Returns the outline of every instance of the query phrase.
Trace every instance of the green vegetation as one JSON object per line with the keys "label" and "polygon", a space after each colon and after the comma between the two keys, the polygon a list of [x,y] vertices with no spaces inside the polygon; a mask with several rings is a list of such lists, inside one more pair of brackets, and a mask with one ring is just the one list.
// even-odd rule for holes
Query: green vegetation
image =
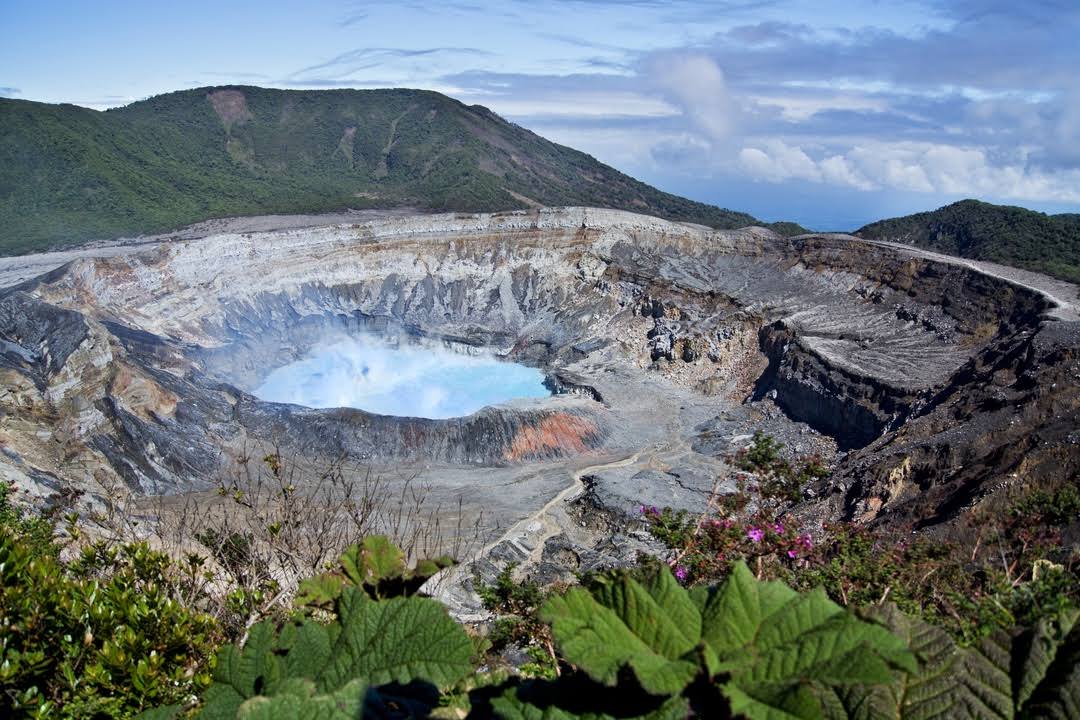
{"label": "green vegetation", "polygon": [[1063,541],[1062,531],[1080,519],[1080,494],[1075,485],[1064,485],[1053,491],[1033,489],[1018,497],[1005,513],[977,515],[965,540],[918,536],[896,539],[850,523],[835,523],[816,536],[799,526],[797,518],[783,516],[786,500],[800,493],[809,481],[824,473],[816,457],[787,462],[781,458],[782,447],[771,438],[758,433],[749,449],[729,459],[732,464],[754,474],[740,479],[739,492],[717,499],[706,513],[696,516],[666,508],[641,507],[642,516],[652,534],[675,553],[671,563],[680,579],[693,585],[726,577],[737,562],[749,562],[761,577],[779,579],[798,589],[823,588],[833,600],[849,607],[863,607],[889,600],[905,611],[944,629],[960,643],[970,645],[995,632],[1021,625],[1030,625],[1080,606],[1080,553]]}
{"label": "green vegetation", "polygon": [[549,627],[539,618],[539,611],[547,596],[537,583],[528,580],[518,581],[513,576],[515,565],[511,564],[501,571],[492,586],[477,581],[476,590],[486,609],[496,615],[487,639],[491,651],[500,652],[512,646],[522,647],[530,660],[519,667],[518,672],[525,676],[552,679],[558,675],[558,662],[554,652]]}
{"label": "green vegetation", "polygon": [[18,489],[8,482],[0,481],[0,528],[7,528],[21,539],[21,543],[33,556],[55,556],[57,548],[53,541],[54,531],[53,512],[40,515],[26,512],[13,500],[13,495],[17,494]]}
{"label": "green vegetation", "polygon": [[367,536],[358,544],[347,549],[339,560],[339,568],[302,581],[299,585],[297,593],[297,602],[308,606],[325,606],[337,601],[348,586],[361,590],[374,599],[415,595],[423,584],[441,570],[454,564],[450,557],[420,560],[412,569],[406,565],[405,553],[384,535]]}
{"label": "green vegetation", "polygon": [[[243,86],[175,92],[103,112],[73,106],[0,99],[0,253],[20,253],[96,239],[171,230],[204,219],[238,215],[315,212],[349,208],[414,207],[433,210],[496,211],[540,205],[584,205],[620,208],[724,228],[760,224],[753,217],[667,194],[627,176],[585,154],[548,141],[478,106],[466,106],[438,93],[414,90],[356,90],[290,91]],[[803,229],[788,222],[776,228],[786,235]]]}
{"label": "green vegetation", "polygon": [[702,716],[711,717],[728,705],[734,714],[761,718],[785,713],[797,716],[821,714],[813,692],[818,687],[889,683],[892,669],[916,670],[914,659],[902,640],[881,627],[863,622],[830,601],[822,591],[801,595],[779,582],[759,582],[744,564],[738,563],[721,586],[687,591],[663,565],[638,580],[624,572],[599,577],[587,588],[574,588],[550,600],[541,610],[565,659],[601,685],[615,686],[632,678],[645,692],[657,697],[677,696]]}
{"label": "green vegetation", "polygon": [[[59,549],[52,541],[52,524],[44,520],[28,520],[6,501],[7,484],[0,502],[0,691],[0,708],[29,717],[130,717],[138,711],[195,697],[209,685],[212,656],[223,638],[214,619],[185,603],[187,585],[183,574],[168,557],[139,542],[112,546],[101,542],[88,544],[71,562],[59,562]],[[41,522],[48,523],[47,541]]]}
{"label": "green vegetation", "polygon": [[[245,538],[206,538],[223,559],[190,554],[176,561],[142,543],[91,541],[81,538],[73,517],[60,535],[53,516],[35,518],[15,506],[10,486],[0,486],[0,707],[4,717],[235,718],[489,718],[566,720],[610,718],[899,719],[1075,717],[1080,704],[1080,617],[1075,560],[1063,548],[1056,528],[1076,522],[1080,499],[1074,486],[1029,492],[1016,500],[1000,528],[985,527],[974,550],[950,544],[893,544],[865,530],[841,525],[814,541],[777,512],[791,488],[753,482],[769,475],[810,478],[817,461],[783,460],[783,447],[763,434],[734,459],[749,473],[734,520],[709,513],[695,521],[667,510],[643,509],[647,524],[677,550],[668,561],[645,557],[637,567],[585,575],[578,586],[545,591],[507,569],[477,592],[498,618],[486,639],[453,621],[439,603],[418,593],[423,582],[451,562],[446,558],[407,565],[404,552],[384,536],[368,535],[324,572],[302,582],[290,606],[271,612],[269,604],[245,604],[241,622],[224,622],[200,608],[214,607],[205,579],[258,576],[263,568],[210,568],[214,563],[261,564]],[[490,654],[501,646],[532,648],[526,665],[510,673]],[[978,556],[982,546],[992,546],[1003,567],[998,572]]]}
{"label": "green vegetation", "polygon": [[242,646],[225,646],[219,656],[213,684],[204,695],[201,718],[284,718],[311,717],[356,718],[361,707],[408,706],[409,716],[422,717],[437,703],[440,690],[447,690],[472,671],[472,643],[461,626],[448,617],[443,607],[434,600],[416,597],[374,600],[357,588],[347,586],[335,604],[335,618],[327,624],[301,615],[278,629],[271,620],[254,625]]}
{"label": "green vegetation", "polygon": [[1071,282],[1080,282],[1080,216],[1074,214],[1048,215],[1018,207],[995,205],[974,200],[964,200],[933,211],[875,222],[856,231],[860,237],[905,243],[962,257],[995,262],[1045,273]]}

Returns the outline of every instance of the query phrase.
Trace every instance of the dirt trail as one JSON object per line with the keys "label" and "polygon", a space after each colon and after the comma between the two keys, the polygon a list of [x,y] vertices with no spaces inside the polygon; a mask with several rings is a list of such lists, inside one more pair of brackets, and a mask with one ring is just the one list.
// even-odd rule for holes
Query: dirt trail
{"label": "dirt trail", "polygon": [[647,448],[617,460],[585,466],[571,473],[572,482],[539,509],[514,524],[497,538],[473,553],[471,558],[443,571],[429,580],[425,591],[443,601],[464,620],[479,620],[464,610],[472,604],[463,597],[457,597],[466,585],[466,580],[472,575],[474,564],[485,558],[500,544],[507,543],[516,549],[519,554],[527,559],[523,563],[530,564],[539,561],[546,541],[563,530],[556,516],[559,510],[578,497],[585,489],[583,478],[591,474],[605,470],[630,466],[638,462]]}
{"label": "dirt trail", "polygon": [[1080,320],[1080,287],[1074,284],[1031,271],[990,262],[951,256],[901,243],[875,240],[858,239],[862,242],[902,251],[914,256],[965,267],[989,276],[1004,280],[1024,288],[1040,293],[1056,306],[1049,314],[1061,320],[1074,321]]}
{"label": "dirt trail", "polygon": [[[461,568],[485,556],[500,543],[507,542],[516,546],[533,559],[532,555],[541,553],[546,540],[560,532],[561,528],[552,516],[552,510],[574,501],[585,489],[582,479],[586,476],[603,470],[630,466],[638,462],[639,457],[646,450],[641,450],[619,460],[587,466],[572,473],[572,483],[535,512],[517,522],[498,538],[481,548],[468,563],[463,563]],[[522,548],[523,543],[532,549]]]}

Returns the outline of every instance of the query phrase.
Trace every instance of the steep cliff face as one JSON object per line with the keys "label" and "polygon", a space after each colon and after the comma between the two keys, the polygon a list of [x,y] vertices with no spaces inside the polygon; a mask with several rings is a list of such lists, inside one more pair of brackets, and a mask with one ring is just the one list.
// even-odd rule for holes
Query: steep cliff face
{"label": "steep cliff face", "polygon": [[[3,375],[0,473],[47,493],[68,484],[97,494],[119,485],[134,493],[177,493],[209,487],[260,442],[314,464],[341,457],[376,467],[415,467],[433,486],[482,508],[492,504],[491,487],[506,488],[496,505],[514,518],[550,508],[549,483],[599,459],[624,457],[630,484],[685,503],[701,502],[724,469],[718,457],[759,426],[849,453],[836,456],[836,480],[803,509],[817,518],[849,517],[884,523],[948,521],[971,502],[1010,482],[1075,473],[1077,465],[1077,325],[1040,292],[950,261],[839,236],[781,237],[760,227],[725,232],[616,211],[569,208],[488,215],[397,216],[323,227],[220,235],[76,258],[59,269],[0,293],[0,371]],[[430,420],[381,416],[353,409],[319,410],[262,402],[251,394],[269,372],[302,356],[327,336],[363,333],[468,352],[487,352],[542,368],[557,394],[549,399],[510,402],[460,419]]]}
{"label": "steep cliff face", "polygon": [[770,392],[788,413],[835,437],[843,450],[863,447],[887,431],[895,430],[921,411],[942,391],[967,387],[974,379],[958,374],[957,358],[975,358],[988,347],[1004,342],[1038,325],[1052,304],[1044,296],[1018,288],[1010,282],[964,268],[921,258],[895,259],[893,263],[881,262],[882,252],[854,252],[845,238],[828,236],[793,239],[800,263],[815,269],[845,270],[862,279],[853,292],[880,312],[866,314],[859,325],[831,319],[811,327],[794,315],[761,329],[761,346],[771,362],[755,388],[759,397]]}
{"label": "steep cliff face", "polygon": [[1038,328],[996,339],[961,368],[946,387],[928,399],[924,407],[901,427],[846,458],[832,479],[818,490],[823,500],[813,508],[823,515],[870,523],[895,530],[933,529],[939,532],[963,532],[971,530],[953,523],[975,507],[1004,511],[1004,500],[1029,487],[1056,487],[1080,477],[1080,324],[1073,322],[1049,322]]}

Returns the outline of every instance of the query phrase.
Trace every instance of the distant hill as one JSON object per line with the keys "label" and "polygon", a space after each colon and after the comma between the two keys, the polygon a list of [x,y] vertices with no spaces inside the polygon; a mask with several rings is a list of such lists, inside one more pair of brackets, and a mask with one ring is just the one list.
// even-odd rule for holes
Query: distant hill
{"label": "distant hill", "polygon": [[899,242],[966,258],[990,261],[1041,272],[1080,284],[1080,214],[1049,215],[1014,206],[1001,206],[973,200],[964,200],[933,211],[879,221],[859,229],[855,234],[864,238]]}
{"label": "distant hill", "polygon": [[[0,254],[17,253],[89,240],[170,230],[203,219],[235,215],[312,212],[354,208],[409,206],[432,210],[493,211],[541,205],[586,205],[620,208],[723,228],[760,224],[754,217],[664,193],[570,148],[555,144],[479,106],[468,106],[435,92],[403,89],[300,91],[231,86],[175,92],[102,112],[75,106],[0,99]],[[788,235],[803,230],[787,222],[777,228]]]}

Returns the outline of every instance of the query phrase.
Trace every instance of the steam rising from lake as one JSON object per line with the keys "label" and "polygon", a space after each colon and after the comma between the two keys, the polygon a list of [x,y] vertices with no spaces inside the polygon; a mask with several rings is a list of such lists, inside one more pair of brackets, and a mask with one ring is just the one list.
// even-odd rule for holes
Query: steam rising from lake
{"label": "steam rising from lake", "polygon": [[537,369],[498,360],[489,355],[471,356],[439,347],[407,346],[394,347],[377,338],[361,336],[337,339],[316,346],[307,357],[273,371],[253,393],[262,400],[319,408],[352,407],[379,414],[428,418],[446,418],[468,415],[486,406],[518,398],[544,397],[551,394],[543,384],[544,375]]}

